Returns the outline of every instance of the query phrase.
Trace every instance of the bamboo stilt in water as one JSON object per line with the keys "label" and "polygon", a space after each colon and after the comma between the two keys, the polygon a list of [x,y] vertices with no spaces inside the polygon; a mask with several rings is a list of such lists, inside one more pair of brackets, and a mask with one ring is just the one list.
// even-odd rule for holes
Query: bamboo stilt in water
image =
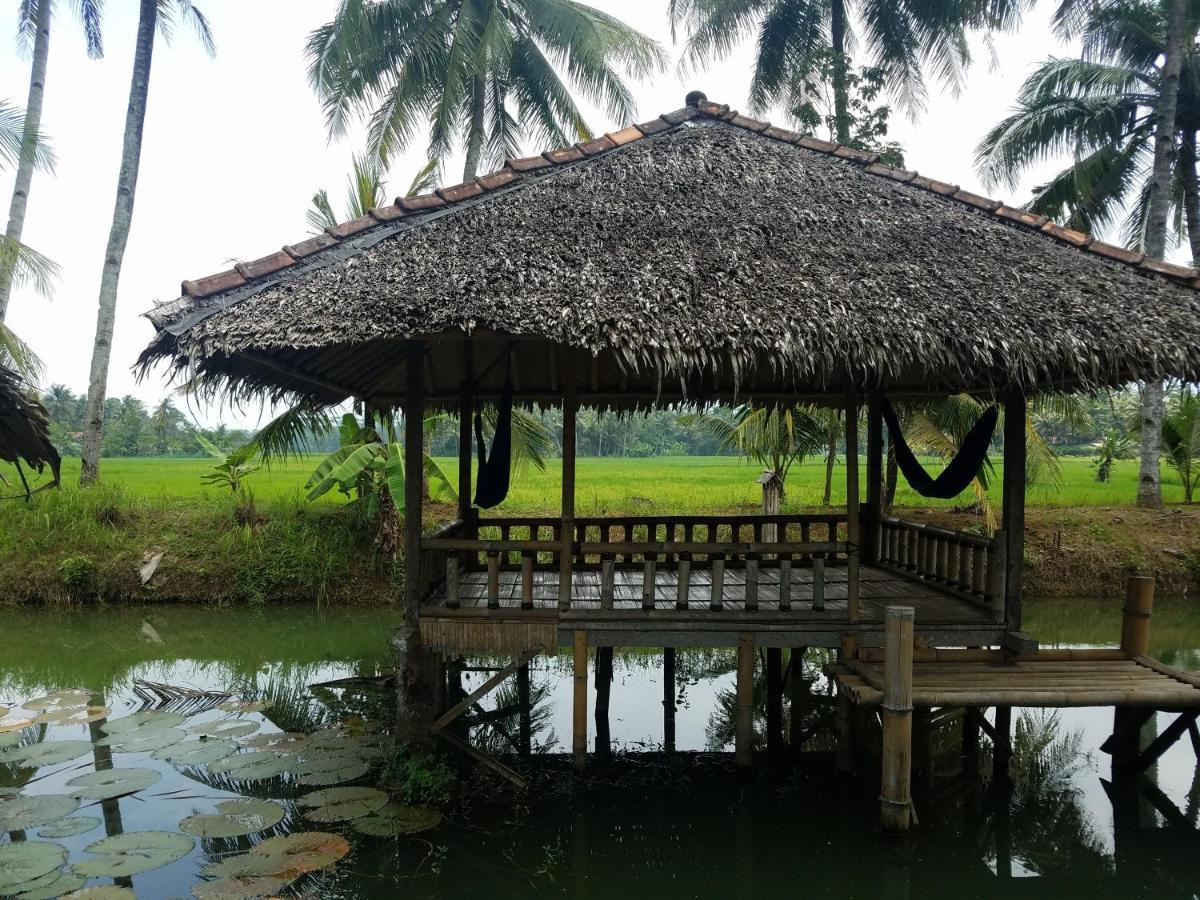
{"label": "bamboo stilt in water", "polygon": [[587,632],[578,629],[574,632],[573,649],[573,672],[574,676],[573,711],[573,762],[576,771],[582,771],[586,768],[587,745]]}
{"label": "bamboo stilt in water", "polygon": [[529,664],[527,663],[518,669],[516,677],[517,682],[519,713],[519,741],[522,755],[530,756],[532,752],[532,701]]}
{"label": "bamboo stilt in water", "polygon": [[766,649],[766,680],[767,746],[769,755],[776,756],[782,751],[783,743],[782,713],[783,697],[782,648],[771,647]]}
{"label": "bamboo stilt in water", "polygon": [[994,723],[995,741],[993,748],[993,781],[997,784],[1007,784],[1009,777],[1009,764],[1012,753],[1012,706],[997,706],[995,710],[995,719]]}
{"label": "bamboo stilt in water", "polygon": [[752,633],[739,634],[737,657],[735,724],[735,748],[737,765],[742,768],[750,768],[753,762],[752,744],[753,732],[753,683],[755,659],[754,639]]}
{"label": "bamboo stilt in water", "polygon": [[789,710],[790,727],[789,741],[793,752],[799,752],[803,728],[803,713],[808,694],[808,686],[803,676],[804,660],[807,648],[797,647],[791,649],[789,662],[790,676],[790,687]]}
{"label": "bamboo stilt in water", "polygon": [[908,832],[912,822],[911,778],[912,762],[912,657],[915,613],[912,607],[889,607],[886,614],[885,631],[884,695],[881,709],[882,735],[881,823],[886,831],[897,833]]}
{"label": "bamboo stilt in water", "polygon": [[664,751],[669,752],[674,752],[676,747],[676,720],[677,698],[676,669],[676,657],[675,648],[664,648],[663,665],[663,696],[664,718]]}
{"label": "bamboo stilt in water", "polygon": [[609,646],[601,646],[596,649],[595,657],[596,699],[594,714],[596,729],[596,740],[595,751],[599,759],[606,760],[611,757],[611,732],[609,715],[611,688],[613,677],[613,648]]}
{"label": "bamboo stilt in water", "polygon": [[[1149,653],[1149,636],[1155,583],[1153,578],[1141,576],[1130,576],[1127,581],[1122,620],[1121,651],[1130,658],[1145,656]],[[1134,719],[1138,714],[1137,710],[1115,706],[1112,744],[1112,765],[1114,773],[1121,774],[1131,771],[1136,765],[1141,749],[1141,728],[1136,726]]]}

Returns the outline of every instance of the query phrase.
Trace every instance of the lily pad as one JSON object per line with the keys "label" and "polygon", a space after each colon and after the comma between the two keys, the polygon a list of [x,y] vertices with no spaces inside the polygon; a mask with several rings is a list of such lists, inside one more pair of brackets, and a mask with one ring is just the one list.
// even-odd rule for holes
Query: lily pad
{"label": "lily pad", "polygon": [[68,781],[66,786],[71,789],[69,795],[86,801],[93,802],[131,794],[151,786],[161,780],[161,774],[155,770],[140,768],[127,768],[93,772],[78,776]]}
{"label": "lily pad", "polygon": [[0,801],[0,833],[30,829],[57,821],[74,812],[79,806],[79,802],[76,798],[57,795],[42,795],[19,797]]}
{"label": "lily pad", "polygon": [[247,749],[258,750],[277,750],[283,752],[294,752],[305,747],[309,737],[304,734],[292,732],[272,732],[257,734],[241,742],[241,746]]}
{"label": "lily pad", "polygon": [[34,889],[23,891],[17,895],[17,900],[53,900],[82,887],[87,879],[68,871],[53,872],[47,882]]}
{"label": "lily pad", "polygon": [[227,738],[237,738],[252,734],[258,730],[260,726],[259,722],[225,719],[219,719],[193,725],[186,730],[193,734]]}
{"label": "lily pad", "polygon": [[170,762],[179,766],[196,766],[207,765],[237,752],[239,744],[231,740],[215,738],[206,740],[192,739],[157,750],[150,755],[155,759]]}
{"label": "lily pad", "polygon": [[0,845],[0,895],[14,894],[22,890],[32,882],[42,879],[59,869],[66,861],[68,852],[66,848],[54,843],[31,841],[23,841]]}
{"label": "lily pad", "polygon": [[231,699],[218,704],[217,708],[223,711],[230,712],[259,712],[271,708],[273,701],[269,700],[241,700]]}
{"label": "lily pad", "polygon": [[369,766],[365,761],[351,757],[322,755],[298,762],[292,769],[300,775],[299,783],[303,785],[324,786],[343,784],[360,778],[368,772]]}
{"label": "lily pad", "polygon": [[380,837],[396,837],[412,835],[433,829],[442,823],[443,817],[442,812],[431,808],[390,803],[369,816],[354,819],[351,823],[356,830],[369,835]]}
{"label": "lily pad", "polygon": [[81,707],[60,707],[48,709],[36,717],[35,724],[67,725],[78,724],[88,724],[102,720],[111,715],[112,709],[107,706],[85,706]]}
{"label": "lily pad", "polygon": [[174,712],[158,710],[144,710],[125,717],[111,720],[100,728],[107,735],[125,734],[136,729],[165,728],[173,728],[182,724],[187,719],[184,715]]}
{"label": "lily pad", "polygon": [[92,745],[89,741],[72,740],[70,741],[52,741],[28,744],[16,747],[0,750],[0,763],[20,764],[34,768],[70,762],[92,751]]}
{"label": "lily pad", "polygon": [[87,846],[86,852],[99,855],[97,859],[79,861],[72,865],[72,871],[87,878],[126,877],[160,868],[185,857],[196,846],[192,837],[175,832],[143,831],[115,835],[101,839]]}
{"label": "lily pad", "polygon": [[88,832],[99,826],[103,821],[99,818],[88,816],[76,816],[55,821],[39,830],[39,835],[44,838],[60,839],[71,837]]}
{"label": "lily pad", "polygon": [[179,827],[182,831],[203,838],[230,838],[262,832],[274,826],[283,819],[285,811],[282,806],[269,800],[249,799],[239,799],[216,803],[217,814],[192,816],[182,820]]}
{"label": "lily pad", "polygon": [[286,873],[305,873],[324,868],[338,861],[349,852],[349,844],[342,835],[320,832],[300,832],[290,835],[270,838],[255,845],[248,855],[284,862],[284,866],[276,871]]}
{"label": "lily pad", "polygon": [[0,734],[20,731],[34,724],[34,718],[25,714],[17,713],[0,717]]}
{"label": "lily pad", "polygon": [[335,787],[313,792],[299,799],[298,804],[309,809],[305,815],[314,821],[323,822],[332,822],[349,820],[369,815],[384,807],[388,801],[388,795],[379,789],[364,787]]}
{"label": "lily pad", "polygon": [[130,888],[104,885],[106,886],[87,887],[64,896],[59,900],[136,900],[135,893]]}
{"label": "lily pad", "polygon": [[17,745],[23,740],[24,736],[19,730],[0,733],[0,750]]}
{"label": "lily pad", "polygon": [[272,751],[260,751],[251,753],[244,753],[228,756],[209,765],[208,770],[215,774],[224,774],[237,780],[247,781],[267,779],[280,775],[288,771],[295,760],[291,755]]}
{"label": "lily pad", "polygon": [[227,878],[199,883],[192,890],[193,896],[202,900],[253,900],[274,895],[289,883],[287,879],[269,875],[238,878]]}
{"label": "lily pad", "polygon": [[40,697],[29,700],[22,704],[22,708],[33,711],[41,711],[56,707],[78,707],[87,706],[94,693],[83,689],[71,689],[59,691]]}
{"label": "lily pad", "polygon": [[115,752],[124,753],[151,752],[182,743],[187,734],[179,728],[154,726],[145,728],[139,728],[126,732],[105,737],[97,742],[97,746],[110,746]]}

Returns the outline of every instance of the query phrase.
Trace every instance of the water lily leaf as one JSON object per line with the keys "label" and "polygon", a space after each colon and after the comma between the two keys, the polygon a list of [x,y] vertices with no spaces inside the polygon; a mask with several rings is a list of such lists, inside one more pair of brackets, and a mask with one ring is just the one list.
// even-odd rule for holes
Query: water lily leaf
{"label": "water lily leaf", "polygon": [[298,804],[309,809],[305,814],[310,819],[320,822],[331,822],[349,820],[368,815],[382,808],[388,801],[388,795],[379,789],[364,787],[338,787],[315,791],[299,799]]}
{"label": "water lily leaf", "polygon": [[236,738],[252,734],[258,730],[260,726],[259,722],[238,720],[220,719],[194,725],[186,729],[193,734],[227,738]]}
{"label": "water lily leaf", "polygon": [[354,819],[351,823],[356,830],[369,835],[380,837],[397,837],[415,834],[435,828],[443,821],[442,812],[431,808],[390,803],[369,816]]}
{"label": "water lily leaf", "polygon": [[79,801],[72,797],[56,795],[18,797],[0,801],[0,833],[30,829],[57,821],[74,812],[79,806]]}
{"label": "water lily leaf", "polygon": [[303,785],[324,786],[343,784],[361,778],[370,770],[367,762],[351,757],[326,757],[322,756],[301,761],[292,768],[299,776],[299,783]]}
{"label": "water lily leaf", "polygon": [[87,887],[62,897],[61,900],[136,900],[135,893],[129,887],[105,886]]}
{"label": "water lily leaf", "polygon": [[208,764],[236,753],[239,745],[231,740],[215,738],[205,740],[193,739],[157,750],[150,755],[155,759],[170,762],[179,766],[199,766]]}
{"label": "water lily leaf", "polygon": [[50,880],[34,889],[23,891],[17,895],[17,900],[53,900],[82,887],[87,879],[68,871],[53,872]]}
{"label": "water lily leaf", "polygon": [[51,741],[31,744],[0,750],[0,763],[20,764],[30,767],[40,767],[54,765],[72,761],[92,751],[92,745],[89,741],[71,740],[69,741]]}
{"label": "water lily leaf", "polygon": [[127,733],[136,729],[149,728],[173,728],[182,724],[187,719],[184,715],[174,712],[158,710],[144,710],[122,718],[112,720],[101,726],[101,730],[108,735],[115,735]]}
{"label": "water lily leaf", "polygon": [[97,742],[97,746],[110,746],[116,753],[131,753],[155,751],[181,743],[187,735],[183,730],[171,727],[166,728],[156,726],[147,728],[137,728],[130,731],[106,737]]}
{"label": "water lily leaf", "polygon": [[93,772],[78,776],[67,782],[70,796],[91,802],[108,799],[134,793],[153,785],[161,779],[161,773],[155,770],[140,768],[127,768]]}
{"label": "water lily leaf", "polygon": [[273,705],[273,701],[268,699],[260,700],[243,700],[231,699],[218,704],[217,708],[224,711],[231,712],[260,712],[270,708]]}
{"label": "water lily leaf", "polygon": [[89,816],[79,816],[62,819],[53,822],[39,830],[39,835],[44,838],[58,839],[71,837],[88,832],[99,826],[103,822],[100,818]]}
{"label": "water lily leaf", "polygon": [[349,844],[342,835],[320,832],[300,832],[294,834],[270,838],[255,845],[248,855],[284,862],[284,866],[276,871],[282,873],[306,873],[329,866],[344,857],[349,851]]}
{"label": "water lily leaf", "polygon": [[24,889],[29,883],[43,878],[61,868],[66,861],[68,852],[66,848],[54,843],[31,841],[22,841],[0,845],[0,895],[12,894]]}
{"label": "water lily leaf", "polygon": [[185,857],[196,846],[192,837],[175,832],[153,831],[143,831],[115,835],[101,839],[87,846],[85,852],[97,854],[99,858],[77,862],[72,865],[72,871],[87,878],[112,877],[126,877],[160,868]]}
{"label": "water lily leaf", "polygon": [[293,762],[292,755],[270,751],[259,751],[228,756],[213,763],[208,766],[209,771],[215,774],[225,774],[237,780],[260,780],[274,777],[288,771]]}
{"label": "water lily leaf", "polygon": [[34,723],[34,718],[22,713],[17,713],[0,717],[0,734],[12,732],[20,731]]}
{"label": "water lily leaf", "polygon": [[17,731],[4,732],[0,733],[0,749],[2,749],[17,745],[22,741],[24,736],[18,729]]}
{"label": "water lily leaf", "polygon": [[82,707],[60,707],[49,709],[37,716],[34,720],[35,724],[65,725],[80,724],[88,724],[102,720],[111,715],[112,709],[107,706],[84,706]]}
{"label": "water lily leaf", "polygon": [[39,711],[48,710],[53,707],[79,707],[87,705],[94,693],[84,689],[71,689],[56,692],[26,701],[22,704],[23,708],[32,711]]}
{"label": "water lily leaf", "polygon": [[306,746],[309,736],[300,733],[288,732],[272,732],[270,733],[260,733],[241,742],[242,747],[255,750],[277,750],[285,752],[294,752]]}
{"label": "water lily leaf", "polygon": [[216,805],[217,813],[209,815],[197,815],[183,819],[180,823],[181,830],[202,838],[230,838],[262,832],[274,826],[283,819],[285,812],[284,807],[269,800],[251,799],[240,799],[220,802]]}
{"label": "water lily leaf", "polygon": [[252,900],[273,895],[288,884],[288,880],[273,875],[238,878],[226,878],[214,881],[201,882],[192,889],[193,896],[202,900]]}

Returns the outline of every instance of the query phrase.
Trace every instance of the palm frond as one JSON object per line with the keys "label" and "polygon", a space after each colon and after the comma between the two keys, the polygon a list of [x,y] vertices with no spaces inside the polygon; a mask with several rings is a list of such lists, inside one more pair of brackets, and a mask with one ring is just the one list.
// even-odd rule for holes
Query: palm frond
{"label": "palm frond", "polygon": [[255,432],[245,444],[259,455],[264,465],[270,468],[273,463],[302,455],[308,450],[312,440],[326,437],[337,431],[338,423],[331,415],[331,408],[301,404],[285,410]]}
{"label": "palm frond", "polygon": [[38,130],[29,131],[26,127],[26,115],[24,109],[18,105],[6,100],[0,100],[0,163],[15,167],[24,159],[30,160],[36,170],[50,172],[54,171],[57,160],[49,141],[45,134]]}
{"label": "palm frond", "polygon": [[27,344],[2,322],[0,322],[0,364],[15,371],[26,381],[32,383],[40,381],[44,376],[44,364],[32,349]]}
{"label": "palm frond", "polygon": [[0,234],[0,279],[11,279],[12,284],[17,287],[31,285],[36,292],[45,297],[53,296],[55,283],[60,277],[61,271],[58,264],[24,244]]}
{"label": "palm frond", "polygon": [[330,201],[328,193],[324,188],[314,194],[311,201],[311,205],[306,215],[307,223],[312,232],[319,234],[338,224],[338,219]]}

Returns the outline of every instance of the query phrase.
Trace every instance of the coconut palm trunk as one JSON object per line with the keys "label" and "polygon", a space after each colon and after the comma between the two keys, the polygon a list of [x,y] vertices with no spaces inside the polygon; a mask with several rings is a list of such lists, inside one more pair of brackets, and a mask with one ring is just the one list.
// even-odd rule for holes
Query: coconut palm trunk
{"label": "coconut palm trunk", "polygon": [[157,0],[141,0],[133,69],[114,212],[102,273],[97,321],[89,379],[88,399],[85,413],[80,484],[91,484],[98,478],[105,399],[120,275],[131,226],[138,176],[158,12]]}
{"label": "coconut palm trunk", "polygon": [[1200,181],[1197,177],[1197,156],[1196,147],[1197,133],[1195,129],[1185,128],[1182,133],[1180,151],[1180,168],[1184,199],[1185,221],[1193,266],[1200,260]]}
{"label": "coconut palm trunk", "polygon": [[[21,240],[35,165],[36,149],[40,133],[50,41],[52,17],[52,0],[39,0],[38,5],[30,84],[26,105],[22,150],[18,164],[10,207],[6,235],[15,247]],[[13,286],[14,265],[6,261],[0,268],[0,324],[5,320]]]}
{"label": "coconut palm trunk", "polygon": [[849,144],[851,139],[847,76],[846,34],[847,28],[847,15],[845,0],[834,0],[831,7],[830,34],[832,47],[835,55],[832,70],[832,82],[834,102],[835,130],[835,139],[841,144]]}
{"label": "coconut palm trunk", "polygon": [[485,133],[485,79],[477,74],[471,81],[471,102],[469,127],[467,139],[464,169],[464,181],[471,181],[477,175],[481,157]]}
{"label": "coconut palm trunk", "polygon": [[[1154,146],[1154,165],[1150,185],[1150,195],[1146,239],[1146,255],[1161,260],[1165,252],[1175,150],[1175,133],[1177,105],[1183,58],[1187,4],[1186,0],[1171,0],[1169,11],[1166,48],[1161,91],[1157,107]],[[1162,506],[1160,463],[1164,406],[1164,390],[1161,381],[1144,384],[1142,395],[1139,479],[1137,493],[1138,506],[1156,508]]]}

